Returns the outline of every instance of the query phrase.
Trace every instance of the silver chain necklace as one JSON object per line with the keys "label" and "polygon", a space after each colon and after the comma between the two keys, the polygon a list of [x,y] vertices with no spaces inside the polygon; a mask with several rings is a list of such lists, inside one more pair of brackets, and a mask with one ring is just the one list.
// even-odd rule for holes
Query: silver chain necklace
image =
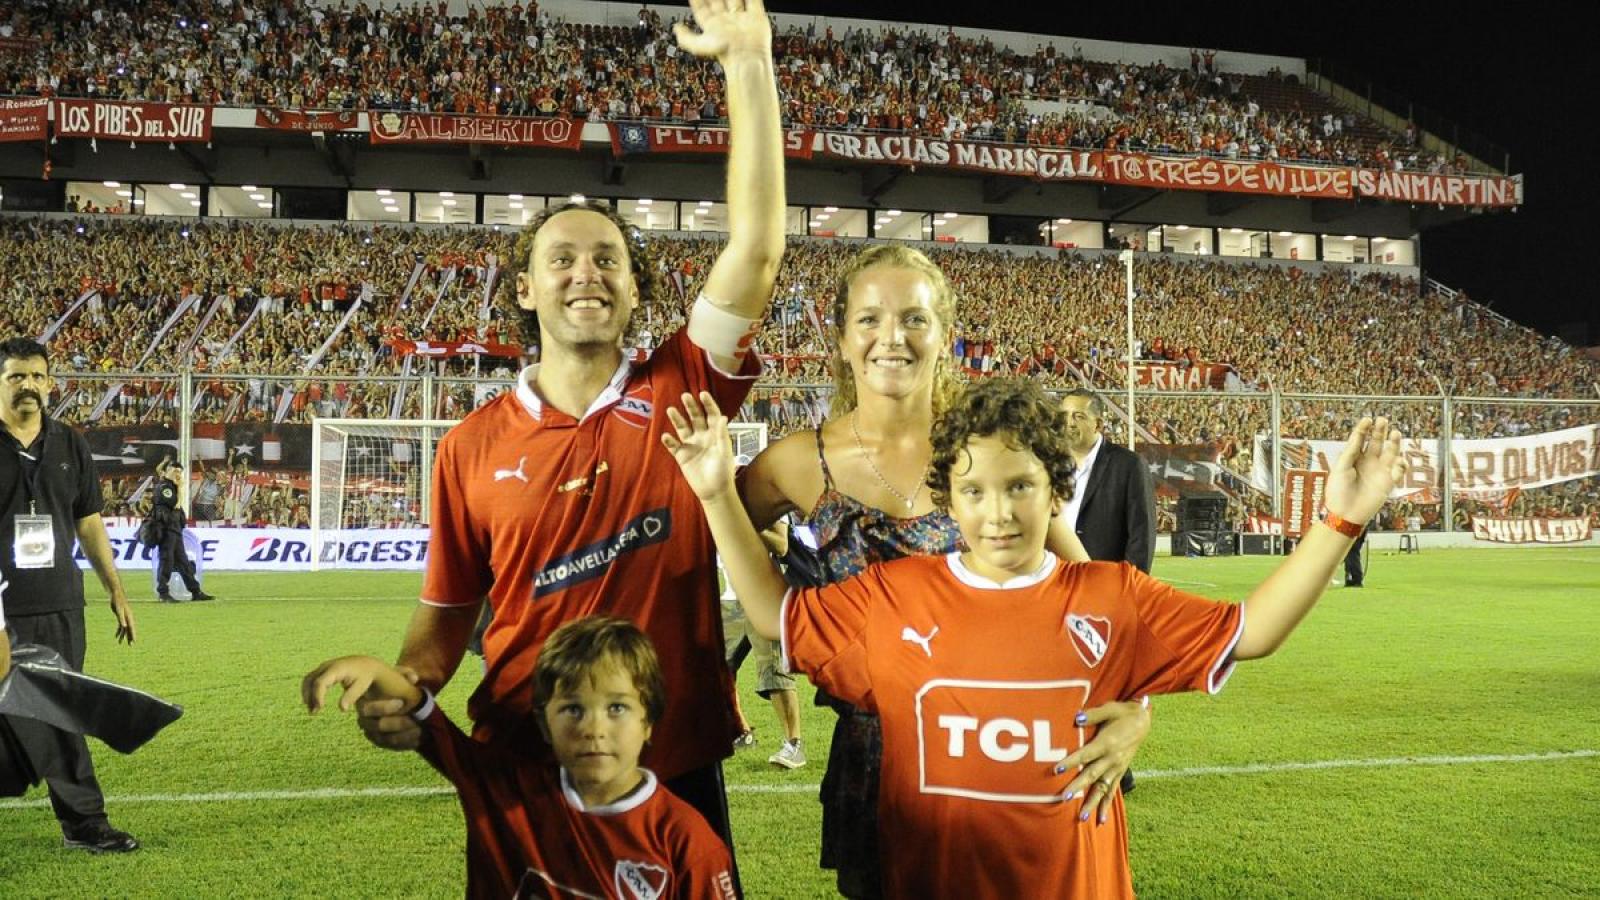
{"label": "silver chain necklace", "polygon": [[851,416],[851,429],[856,444],[868,466],[882,486],[903,502],[908,511],[914,508],[915,502],[920,493],[924,480],[919,476],[917,484],[912,494],[909,498],[894,487],[877,468],[863,444],[857,425],[857,410],[853,410]]}

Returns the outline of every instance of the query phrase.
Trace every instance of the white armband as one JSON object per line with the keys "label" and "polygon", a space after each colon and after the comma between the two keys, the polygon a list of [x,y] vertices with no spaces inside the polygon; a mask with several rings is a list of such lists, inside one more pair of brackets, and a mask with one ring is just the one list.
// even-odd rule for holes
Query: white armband
{"label": "white armband", "polygon": [[745,318],[718,307],[702,292],[697,298],[690,312],[687,328],[688,338],[696,345],[714,356],[731,357],[742,360],[748,352],[762,323],[762,318]]}
{"label": "white armband", "polygon": [[436,706],[435,698],[432,692],[424,688],[423,693],[424,698],[421,704],[409,714],[413,719],[419,723],[425,721],[433,712]]}

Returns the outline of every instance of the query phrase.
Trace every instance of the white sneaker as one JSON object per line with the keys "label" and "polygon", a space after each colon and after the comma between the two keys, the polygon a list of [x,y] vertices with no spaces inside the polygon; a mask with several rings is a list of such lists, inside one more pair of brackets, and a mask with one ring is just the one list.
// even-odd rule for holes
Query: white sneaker
{"label": "white sneaker", "polygon": [[771,755],[767,761],[771,764],[792,770],[805,766],[807,761],[801,743],[801,739],[797,738],[790,740],[786,740],[777,752]]}

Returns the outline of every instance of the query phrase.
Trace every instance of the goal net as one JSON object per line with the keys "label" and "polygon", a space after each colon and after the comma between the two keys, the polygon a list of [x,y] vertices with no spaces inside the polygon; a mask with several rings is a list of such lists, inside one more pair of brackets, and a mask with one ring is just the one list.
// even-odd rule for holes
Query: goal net
{"label": "goal net", "polygon": [[[349,532],[371,529],[427,528],[430,507],[433,459],[438,442],[457,421],[448,420],[394,419],[318,419],[313,419],[312,447],[310,548],[313,568],[338,568],[343,559],[337,543]],[[768,445],[766,423],[730,422],[730,432],[737,464],[745,465]]]}
{"label": "goal net", "polygon": [[347,532],[371,529],[425,528],[428,517],[433,456],[440,438],[457,423],[452,420],[387,419],[318,419],[313,419],[311,489],[311,553],[313,569],[338,566],[342,557],[335,543]]}

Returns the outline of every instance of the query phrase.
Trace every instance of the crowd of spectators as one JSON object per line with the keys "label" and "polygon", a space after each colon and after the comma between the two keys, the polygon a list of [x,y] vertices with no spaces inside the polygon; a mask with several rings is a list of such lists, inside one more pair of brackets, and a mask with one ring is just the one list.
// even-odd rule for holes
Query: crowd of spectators
{"label": "crowd of spectators", "polygon": [[[723,86],[715,65],[681,54],[660,14],[641,8],[636,28],[555,21],[534,2],[469,6],[463,15],[451,15],[444,3],[318,5],[242,0],[111,0],[34,0],[0,6],[0,35],[14,51],[0,58],[0,93],[96,97],[247,107],[398,110],[697,123],[722,121],[727,114]],[[843,130],[872,130],[1093,149],[1123,149],[1457,172],[1468,162],[1421,150],[1414,126],[1391,134],[1277,73],[1223,72],[1213,50],[1146,65],[1091,59],[1042,43],[1029,53],[953,33],[884,25],[874,29],[781,28],[774,44],[784,119],[788,125]]]}
{"label": "crowd of spectators", "polygon": [[[0,324],[7,333],[53,334],[50,342],[58,386],[51,413],[91,427],[179,423],[177,379],[150,374],[194,370],[193,421],[305,423],[312,417],[459,417],[505,386],[517,361],[489,356],[424,361],[393,352],[393,339],[518,341],[503,311],[511,280],[499,278],[498,262],[511,256],[509,231],[347,225],[289,228],[255,223],[0,218]],[[1571,348],[1483,314],[1465,300],[1421,293],[1413,280],[1330,265],[1319,271],[1284,265],[1143,255],[1135,267],[1135,328],[1141,358],[1183,367],[1214,363],[1232,368],[1238,390],[1143,398],[1135,407],[1140,442],[1211,447],[1210,460],[1247,483],[1254,467],[1254,436],[1271,430],[1269,388],[1287,392],[1436,396],[1440,387],[1484,402],[1456,402],[1455,434],[1461,438],[1504,437],[1587,424],[1592,408],[1495,404],[1495,397],[1596,397],[1600,365]],[[954,334],[963,366],[973,375],[1028,374],[1058,389],[1090,383],[1120,403],[1125,337],[1124,270],[1101,254],[1051,250],[938,248],[930,251],[960,298]],[[846,241],[794,239],[786,254],[762,342],[766,371],[743,416],[768,423],[773,437],[820,422],[827,414],[829,333],[836,274],[858,246]],[[715,238],[652,237],[658,302],[642,310],[637,342],[643,353],[678,326],[721,245]],[[1316,397],[1284,399],[1283,433],[1311,439],[1337,439],[1369,404]],[[301,516],[294,488],[268,483],[265,473],[229,473],[242,481],[226,520],[291,524]],[[1410,435],[1441,433],[1439,402],[1385,403]],[[426,410],[418,375],[435,375],[435,400]],[[200,298],[174,318],[182,297]]]}

